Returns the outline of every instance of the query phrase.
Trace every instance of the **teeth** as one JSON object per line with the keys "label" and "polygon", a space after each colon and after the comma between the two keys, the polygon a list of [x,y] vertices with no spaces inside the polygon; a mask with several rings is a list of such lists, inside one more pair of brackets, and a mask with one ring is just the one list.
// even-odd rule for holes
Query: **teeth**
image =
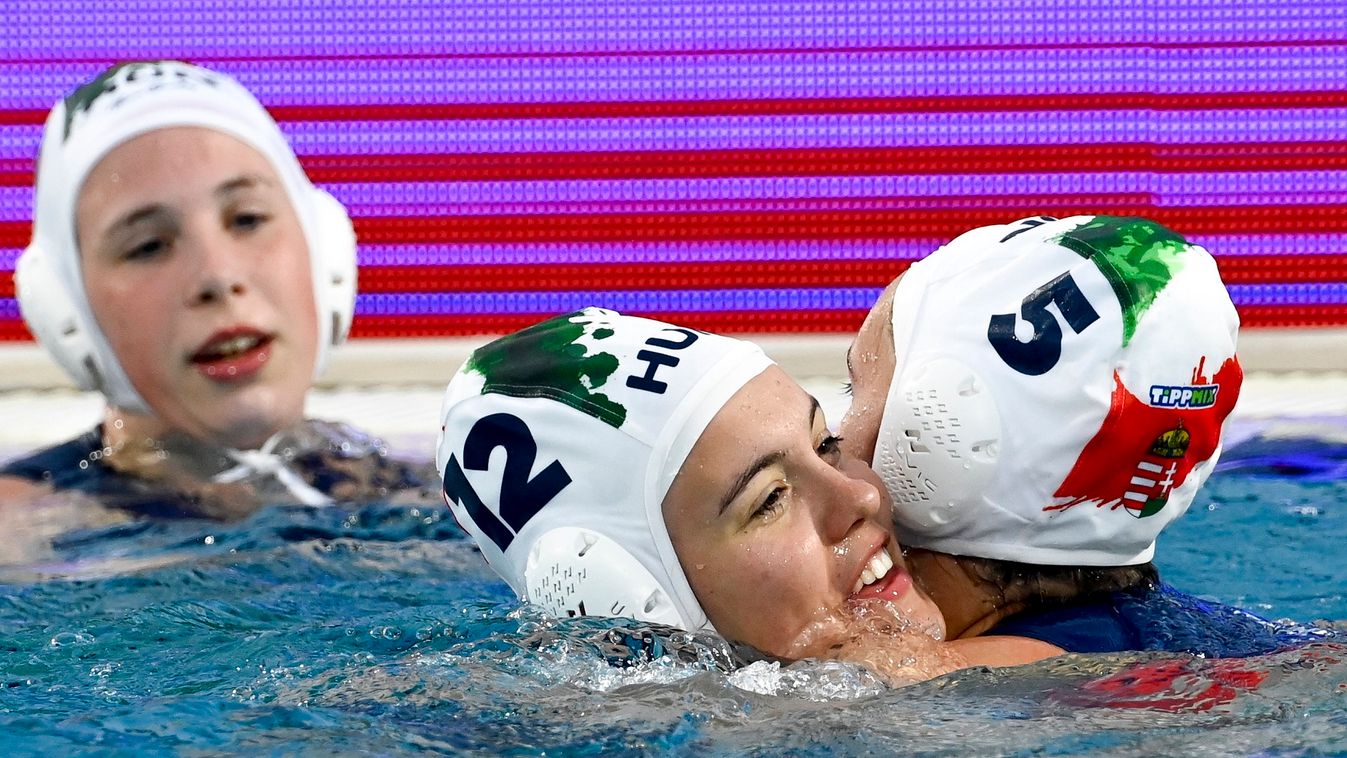
{"label": "teeth", "polygon": [[894,564],[892,559],[887,551],[880,551],[871,561],[871,569],[874,573],[877,579],[885,576]]}
{"label": "teeth", "polygon": [[255,335],[240,335],[240,336],[218,343],[211,348],[210,353],[223,357],[228,357],[242,353],[254,347],[260,342],[260,338]]}
{"label": "teeth", "polygon": [[883,578],[893,566],[893,561],[886,550],[881,550],[871,559],[863,570],[859,579],[853,589],[853,594],[859,592],[863,587]]}

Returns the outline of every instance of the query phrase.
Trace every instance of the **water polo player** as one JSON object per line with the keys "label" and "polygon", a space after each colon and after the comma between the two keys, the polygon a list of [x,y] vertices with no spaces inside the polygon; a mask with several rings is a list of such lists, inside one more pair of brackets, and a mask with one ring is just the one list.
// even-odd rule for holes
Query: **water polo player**
{"label": "water polo player", "polygon": [[[626,617],[692,630],[710,629],[769,654],[792,659],[830,654],[838,636],[818,633],[820,623],[834,621],[857,605],[878,605],[890,622],[886,628],[919,636],[932,644],[945,633],[941,614],[908,573],[892,530],[889,502],[878,479],[864,463],[843,453],[815,401],[751,343],[594,308],[543,322],[478,349],[458,372],[447,388],[436,455],[447,500],[490,564],[520,596],[556,614]],[[972,663],[1015,663],[1054,654],[1055,647],[1006,639],[984,649],[961,650]]]}
{"label": "water polo player", "polygon": [[1243,375],[1235,353],[1238,318],[1210,254],[1159,224],[1141,218],[1079,217],[1058,220],[1044,217],[969,231],[915,265],[884,292],[857,336],[849,355],[853,402],[840,427],[846,447],[873,464],[892,496],[898,537],[909,547],[913,571],[943,611],[953,638],[989,633],[1026,635],[1078,652],[1155,649],[1233,656],[1267,652],[1290,642],[1289,632],[1236,608],[1200,600],[1159,583],[1152,560],[1157,535],[1185,511],[1218,459],[1225,424],[1238,396]]}
{"label": "water polo player", "polygon": [[311,184],[275,122],[253,96],[229,76],[179,62],[139,62],[112,67],[55,106],[45,125],[38,164],[33,239],[18,261],[16,283],[23,316],[40,343],[83,389],[98,390],[108,401],[102,425],[76,439],[0,468],[0,502],[22,502],[56,490],[143,514],[238,516],[265,502],[327,503],[335,500],[384,499],[393,491],[419,489],[423,476],[386,457],[377,443],[340,426],[303,420],[304,399],[332,347],[345,340],[354,308],[355,242],[349,217],[337,201]]}

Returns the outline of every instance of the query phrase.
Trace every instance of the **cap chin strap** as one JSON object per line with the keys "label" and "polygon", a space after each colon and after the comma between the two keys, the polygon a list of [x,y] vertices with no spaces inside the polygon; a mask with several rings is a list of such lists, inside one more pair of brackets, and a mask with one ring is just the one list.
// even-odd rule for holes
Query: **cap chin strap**
{"label": "cap chin strap", "polygon": [[[546,532],[532,545],[524,571],[527,600],[540,606],[555,616],[566,617],[582,615],[624,617],[697,631],[697,627],[685,621],[666,592],[648,569],[633,555],[612,539],[596,531],[578,527],[559,527]],[[711,629],[709,622],[698,628]]]}
{"label": "cap chin strap", "polygon": [[992,482],[997,471],[1002,433],[999,413],[992,394],[983,379],[968,365],[945,356],[923,361],[894,378],[879,429],[873,466],[894,498],[894,520],[901,530],[920,535],[958,520],[961,505],[981,496]]}
{"label": "cap chin strap", "polygon": [[236,482],[259,474],[271,476],[281,484],[304,505],[327,505],[333,502],[331,498],[310,485],[287,465],[284,459],[273,452],[281,439],[281,433],[271,436],[258,450],[247,450],[227,449],[223,452],[238,465],[212,477],[213,482],[226,484]]}

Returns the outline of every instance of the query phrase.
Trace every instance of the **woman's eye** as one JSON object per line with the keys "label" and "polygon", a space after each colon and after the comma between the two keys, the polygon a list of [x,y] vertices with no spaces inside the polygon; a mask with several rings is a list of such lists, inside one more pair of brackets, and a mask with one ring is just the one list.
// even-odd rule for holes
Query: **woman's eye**
{"label": "woman's eye", "polygon": [[841,389],[842,393],[849,397],[853,396],[853,384],[850,380],[842,382]]}
{"label": "woman's eye", "polygon": [[153,257],[167,250],[168,245],[162,238],[152,238],[144,241],[133,246],[123,254],[124,260],[139,260]]}
{"label": "woman's eye", "polygon": [[260,213],[241,212],[235,214],[231,220],[231,225],[235,228],[246,230],[252,230],[257,228],[264,224],[270,218],[266,214]]}
{"label": "woman's eye", "polygon": [[782,500],[785,492],[785,488],[778,486],[771,491],[763,501],[755,510],[752,516],[754,519],[765,518],[774,514],[780,510],[783,506]]}
{"label": "woman's eye", "polygon": [[826,460],[834,461],[839,458],[841,453],[840,444],[843,438],[833,435],[827,435],[816,448],[817,455]]}

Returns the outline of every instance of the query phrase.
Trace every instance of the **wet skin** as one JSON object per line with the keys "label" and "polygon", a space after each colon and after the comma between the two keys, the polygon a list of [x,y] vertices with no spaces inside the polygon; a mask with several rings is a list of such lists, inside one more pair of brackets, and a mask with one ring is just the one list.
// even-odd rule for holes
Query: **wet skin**
{"label": "wet skin", "polygon": [[121,436],[159,436],[174,430],[214,444],[238,448],[256,447],[277,431],[300,420],[313,375],[318,333],[307,245],[297,216],[272,166],[260,153],[230,136],[201,127],[175,127],[149,132],[117,146],[93,168],[80,192],[76,210],[76,226],[84,284],[93,314],[132,383],[153,412],[151,416],[110,408],[105,436],[111,445]]}
{"label": "wet skin", "polygon": [[899,280],[895,279],[883,292],[868,314],[848,351],[847,364],[852,401],[839,426],[844,448],[853,456],[868,462],[873,460],[878,432],[896,366],[891,317],[894,290]]}
{"label": "wet skin", "polygon": [[[889,499],[880,481],[865,462],[845,453],[830,433],[816,401],[777,367],[772,367],[742,387],[709,424],[672,485],[663,505],[670,536],[693,591],[719,633],[781,657],[798,658],[824,654],[825,641],[801,634],[814,624],[866,599],[880,599],[899,626],[917,625],[937,635],[944,632],[940,612],[908,575],[892,530]],[[855,587],[872,559],[883,550],[895,563],[883,578],[857,593]]]}
{"label": "wet skin", "polygon": [[[897,366],[893,340],[892,310],[894,292],[899,279],[895,279],[883,292],[867,315],[848,352],[847,359],[852,402],[840,425],[843,448],[850,454],[868,463],[873,460],[878,433]],[[967,558],[915,547],[906,551],[905,559],[917,583],[938,606],[944,618],[948,639],[968,642],[991,629],[1001,620],[1028,607],[1023,601],[1007,599],[1002,588],[988,583],[969,567]],[[999,643],[975,643],[985,650],[1007,650],[1004,639]]]}

